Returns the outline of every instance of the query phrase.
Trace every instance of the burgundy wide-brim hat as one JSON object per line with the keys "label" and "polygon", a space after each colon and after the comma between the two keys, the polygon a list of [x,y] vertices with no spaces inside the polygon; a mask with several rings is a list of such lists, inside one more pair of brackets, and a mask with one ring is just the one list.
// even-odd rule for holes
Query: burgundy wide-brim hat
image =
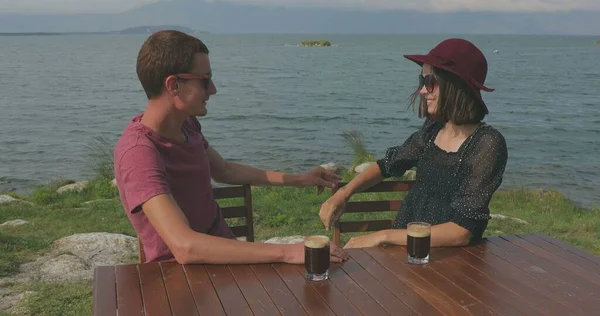
{"label": "burgundy wide-brim hat", "polygon": [[465,82],[473,92],[478,101],[483,105],[487,114],[488,110],[481,96],[481,90],[488,92],[495,90],[484,85],[487,74],[488,66],[486,58],[480,50],[472,43],[464,39],[452,38],[441,42],[436,46],[426,55],[404,55],[404,57],[420,65],[427,64],[453,73]]}

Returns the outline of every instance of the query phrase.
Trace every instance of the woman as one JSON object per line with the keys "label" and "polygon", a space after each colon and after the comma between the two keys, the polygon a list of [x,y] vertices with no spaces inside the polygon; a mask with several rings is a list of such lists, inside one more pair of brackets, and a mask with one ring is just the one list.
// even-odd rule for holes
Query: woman
{"label": "woman", "polygon": [[415,185],[405,198],[392,229],[352,238],[344,248],[372,247],[383,243],[405,245],[407,237],[405,228],[409,222],[418,221],[431,223],[431,247],[467,245],[471,240],[482,238],[490,217],[488,205],[492,195],[501,184],[507,160],[507,148],[505,140],[501,133],[482,121],[488,111],[479,90],[494,91],[484,85],[487,72],[487,62],[481,51],[470,42],[462,39],[446,39],[425,55],[403,55],[408,59],[422,66],[422,72],[419,78],[419,87],[412,96],[413,107],[418,101],[419,117],[427,117],[423,127],[408,138],[402,145],[388,149],[385,156],[338,191],[321,206],[320,216],[327,229],[332,220],[343,213],[344,205],[353,194],[364,190],[389,177],[402,175],[412,167],[417,167],[417,177]]}

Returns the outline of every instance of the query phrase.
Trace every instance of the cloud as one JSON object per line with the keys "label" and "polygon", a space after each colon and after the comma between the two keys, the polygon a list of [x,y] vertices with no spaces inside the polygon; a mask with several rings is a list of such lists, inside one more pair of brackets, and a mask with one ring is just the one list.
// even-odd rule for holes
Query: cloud
{"label": "cloud", "polygon": [[160,0],[0,0],[0,13],[18,12],[29,13],[114,13],[121,12],[150,3],[157,2]]}
{"label": "cloud", "polygon": [[242,3],[275,4],[282,6],[296,6],[294,7],[309,6],[345,8],[373,10],[397,10],[406,9],[422,11],[444,12],[451,11],[491,11],[514,12],[549,12],[579,10],[600,10],[600,0],[229,0],[227,1]]}
{"label": "cloud", "polygon": [[[436,12],[459,11],[490,11],[513,12],[548,12],[578,10],[593,11],[600,10],[600,0],[595,0],[225,0],[229,2],[297,7],[324,7],[369,10],[397,10],[405,9]],[[81,13],[122,12],[146,4],[159,1],[160,0],[0,0],[0,13],[8,12],[63,13]],[[207,0],[211,2],[224,0]]]}

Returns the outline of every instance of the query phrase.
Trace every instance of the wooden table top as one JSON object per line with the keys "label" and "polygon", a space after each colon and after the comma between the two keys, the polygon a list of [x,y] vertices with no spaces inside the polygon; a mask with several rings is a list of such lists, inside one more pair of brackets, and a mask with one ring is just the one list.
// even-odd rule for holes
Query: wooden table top
{"label": "wooden table top", "polygon": [[433,248],[429,265],[408,265],[405,247],[389,246],[347,250],[352,258],[345,263],[331,265],[329,280],[318,282],[305,281],[303,265],[276,264],[228,265],[181,265],[174,262],[153,263],[99,267],[95,270],[93,292],[93,315],[259,315],[512,315],[600,315],[600,258],[581,251],[546,235],[532,234],[488,238],[478,245],[454,248]]}

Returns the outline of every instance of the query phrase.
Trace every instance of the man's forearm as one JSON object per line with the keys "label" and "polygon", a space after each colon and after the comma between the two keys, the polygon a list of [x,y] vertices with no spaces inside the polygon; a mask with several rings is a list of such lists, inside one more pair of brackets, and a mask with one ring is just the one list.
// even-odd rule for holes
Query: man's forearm
{"label": "man's forearm", "polygon": [[245,165],[232,162],[228,162],[227,174],[224,179],[220,179],[223,183],[235,185],[240,184],[262,185],[263,186],[267,185],[276,186],[295,186],[299,185],[299,176],[275,171],[268,171]]}
{"label": "man's forearm", "polygon": [[228,263],[232,264],[249,263],[286,262],[286,252],[283,245],[258,243],[248,243],[235,240],[207,235],[191,231],[187,237],[188,242],[178,245],[180,248],[173,251],[177,261],[183,264],[205,263],[212,264],[221,264]]}
{"label": "man's forearm", "polygon": [[[470,232],[464,228],[452,222],[442,223],[431,227],[431,247],[459,246],[468,245],[470,237]],[[381,235],[381,243],[385,243],[399,245],[406,245],[407,241],[407,231],[404,229],[391,229],[379,232]]]}

